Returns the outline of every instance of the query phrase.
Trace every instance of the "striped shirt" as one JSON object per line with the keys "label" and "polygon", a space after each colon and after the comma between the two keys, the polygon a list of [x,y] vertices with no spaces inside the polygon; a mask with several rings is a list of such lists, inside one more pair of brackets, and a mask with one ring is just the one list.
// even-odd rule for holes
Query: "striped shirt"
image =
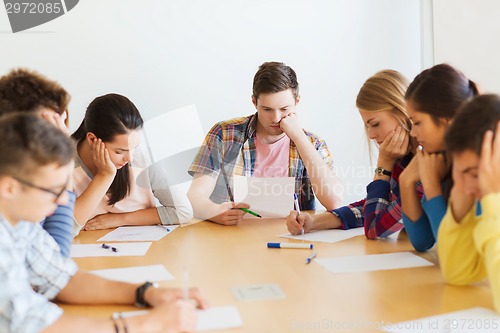
{"label": "striped shirt", "polygon": [[73,238],[74,216],[74,208],[76,197],[75,193],[71,191],[67,191],[69,198],[67,205],[59,205],[54,213],[50,216],[46,217],[44,221],[41,222],[42,226],[54,239],[60,247],[61,254],[65,257],[69,257],[71,245]]}
{"label": "striped shirt", "polygon": [[[338,216],[341,220],[343,229],[347,229],[364,226],[366,238],[373,239],[386,237],[400,230],[404,227],[402,217],[401,199],[399,185],[399,177],[402,172],[411,161],[414,154],[410,153],[395,162],[391,177],[389,182],[382,180],[373,180],[367,187],[367,194],[366,198],[360,201],[352,203],[347,206],[333,210],[332,213]],[[419,198],[423,195],[421,186],[418,186]]]}
{"label": "striped shirt", "polygon": [[25,333],[38,332],[51,325],[61,316],[63,311],[53,303],[49,301],[57,296],[77,270],[76,264],[70,259],[62,257],[59,247],[51,236],[46,233],[38,223],[18,222],[14,227],[0,215],[0,279],[1,283],[0,294],[0,332],[13,332]]}
{"label": "striped shirt", "polygon": [[[209,175],[217,179],[215,188],[210,198],[213,202],[218,203],[226,202],[230,200],[225,180],[220,171],[223,166],[230,185],[232,175],[237,175],[249,177],[253,176],[255,166],[256,154],[255,140],[256,136],[257,114],[250,116],[232,119],[215,124],[206,136],[202,146],[190,167],[188,172],[192,176],[196,173]],[[290,148],[288,172],[288,177],[295,177],[295,192],[299,199],[300,208],[304,210],[315,210],[315,197],[307,171],[294,143],[290,141]],[[333,171],[333,161],[325,141],[310,132],[304,132],[328,166]]]}

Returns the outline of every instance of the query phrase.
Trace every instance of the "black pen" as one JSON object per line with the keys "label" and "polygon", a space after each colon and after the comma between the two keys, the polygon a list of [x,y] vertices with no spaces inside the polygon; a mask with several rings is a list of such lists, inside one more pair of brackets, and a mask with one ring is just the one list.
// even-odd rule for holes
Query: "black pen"
{"label": "black pen", "polygon": [[115,247],[108,245],[104,243],[100,246],[105,249],[109,249],[114,252],[118,252],[118,249]]}

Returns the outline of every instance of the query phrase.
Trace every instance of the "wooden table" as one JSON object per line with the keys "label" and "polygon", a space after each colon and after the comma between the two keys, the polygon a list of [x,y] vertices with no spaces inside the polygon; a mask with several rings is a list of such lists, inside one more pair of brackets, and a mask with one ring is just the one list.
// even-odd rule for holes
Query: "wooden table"
{"label": "wooden table", "polygon": [[[200,287],[212,306],[236,305],[244,323],[243,328],[227,330],[223,332],[373,332],[388,322],[394,323],[479,306],[493,309],[490,288],[486,282],[467,287],[454,287],[445,284],[437,266],[362,273],[332,274],[315,262],[304,265],[310,250],[282,249],[267,249],[266,242],[301,242],[277,237],[286,232],[284,219],[248,219],[234,227],[227,227],[208,222],[202,222],[177,229],[159,241],[153,243],[145,257],[125,257],[79,258],[75,260],[81,268],[88,270],[157,264],[162,264],[175,276],[175,280],[159,283],[166,287],[181,287],[181,276],[185,266],[189,271],[191,285]],[[361,236],[336,243],[314,243],[319,258],[341,256],[411,251],[412,247],[404,233],[384,240],[373,241]],[[265,301],[236,301],[230,291],[231,287],[245,286],[270,283],[278,284],[286,295],[286,299]],[[98,317],[109,317],[113,311],[128,311],[136,308],[119,306],[78,306],[62,305],[66,313]],[[83,232],[75,239],[75,243],[93,243],[110,230],[90,232]],[[437,265],[436,250],[421,255]]]}

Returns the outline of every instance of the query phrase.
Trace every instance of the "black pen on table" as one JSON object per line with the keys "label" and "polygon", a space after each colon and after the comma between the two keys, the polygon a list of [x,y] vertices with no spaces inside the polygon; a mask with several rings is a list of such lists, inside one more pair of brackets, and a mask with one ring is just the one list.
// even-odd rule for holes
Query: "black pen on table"
{"label": "black pen on table", "polygon": [[100,246],[105,249],[109,249],[114,252],[118,252],[118,249],[116,247],[108,245],[104,243]]}

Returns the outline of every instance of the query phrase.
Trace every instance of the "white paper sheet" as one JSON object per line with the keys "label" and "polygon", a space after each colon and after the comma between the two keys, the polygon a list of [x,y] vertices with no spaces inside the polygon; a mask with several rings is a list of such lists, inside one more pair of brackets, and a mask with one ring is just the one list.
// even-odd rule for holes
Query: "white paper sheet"
{"label": "white paper sheet", "polygon": [[[233,176],[234,192],[234,198],[235,202],[244,202],[250,205],[250,209],[264,218],[280,218],[287,217],[294,206],[295,178],[291,177],[260,178],[239,176]],[[246,213],[245,217],[254,217]]]}
{"label": "white paper sheet", "polygon": [[124,282],[135,283],[140,283],[148,281],[158,282],[159,281],[173,280],[174,278],[172,274],[162,265],[153,265],[149,266],[141,266],[121,268],[109,269],[98,270],[90,271],[90,273],[112,280]]}
{"label": "white paper sheet", "polygon": [[86,257],[92,257],[115,256],[141,256],[145,255],[149,248],[152,242],[134,242],[132,243],[111,243],[108,245],[115,247],[119,251],[114,252],[110,249],[106,249],[102,248],[102,244],[73,244],[71,248],[70,256],[73,258]]}
{"label": "white paper sheet", "polygon": [[493,311],[488,309],[478,307],[460,311],[433,316],[405,322],[395,323],[391,325],[387,325],[384,329],[385,332],[398,333],[419,333],[423,332],[448,333],[468,333],[472,332],[477,333],[491,333],[500,331],[500,316]]}
{"label": "white paper sheet", "polygon": [[178,225],[172,226],[168,226],[155,225],[151,226],[133,226],[119,227],[100,238],[96,241],[108,242],[125,241],[158,241],[178,227]]}
{"label": "white paper sheet", "polygon": [[[206,310],[197,310],[198,318],[198,322],[196,330],[197,332],[213,330],[219,329],[223,329],[234,328],[244,326],[238,310],[235,306],[227,306],[225,307],[212,307]],[[146,314],[149,311],[145,310],[138,311],[122,312],[122,317],[127,317]]]}
{"label": "white paper sheet", "polygon": [[332,273],[340,273],[363,272],[382,270],[387,270],[418,267],[429,266],[434,264],[420,257],[409,252],[395,252],[397,253],[376,254],[357,256],[348,256],[340,257],[315,259],[316,262]]}
{"label": "white paper sheet", "polygon": [[225,307],[216,307],[210,308],[206,310],[198,310],[198,323],[196,332],[212,330],[234,328],[244,326],[238,310],[235,306],[227,306]]}
{"label": "white paper sheet", "polygon": [[303,235],[294,236],[289,233],[280,235],[278,236],[280,237],[299,240],[312,241],[333,243],[341,241],[347,239],[362,235],[364,234],[364,228],[354,228],[347,230],[341,230],[337,229],[323,230],[307,233]]}

